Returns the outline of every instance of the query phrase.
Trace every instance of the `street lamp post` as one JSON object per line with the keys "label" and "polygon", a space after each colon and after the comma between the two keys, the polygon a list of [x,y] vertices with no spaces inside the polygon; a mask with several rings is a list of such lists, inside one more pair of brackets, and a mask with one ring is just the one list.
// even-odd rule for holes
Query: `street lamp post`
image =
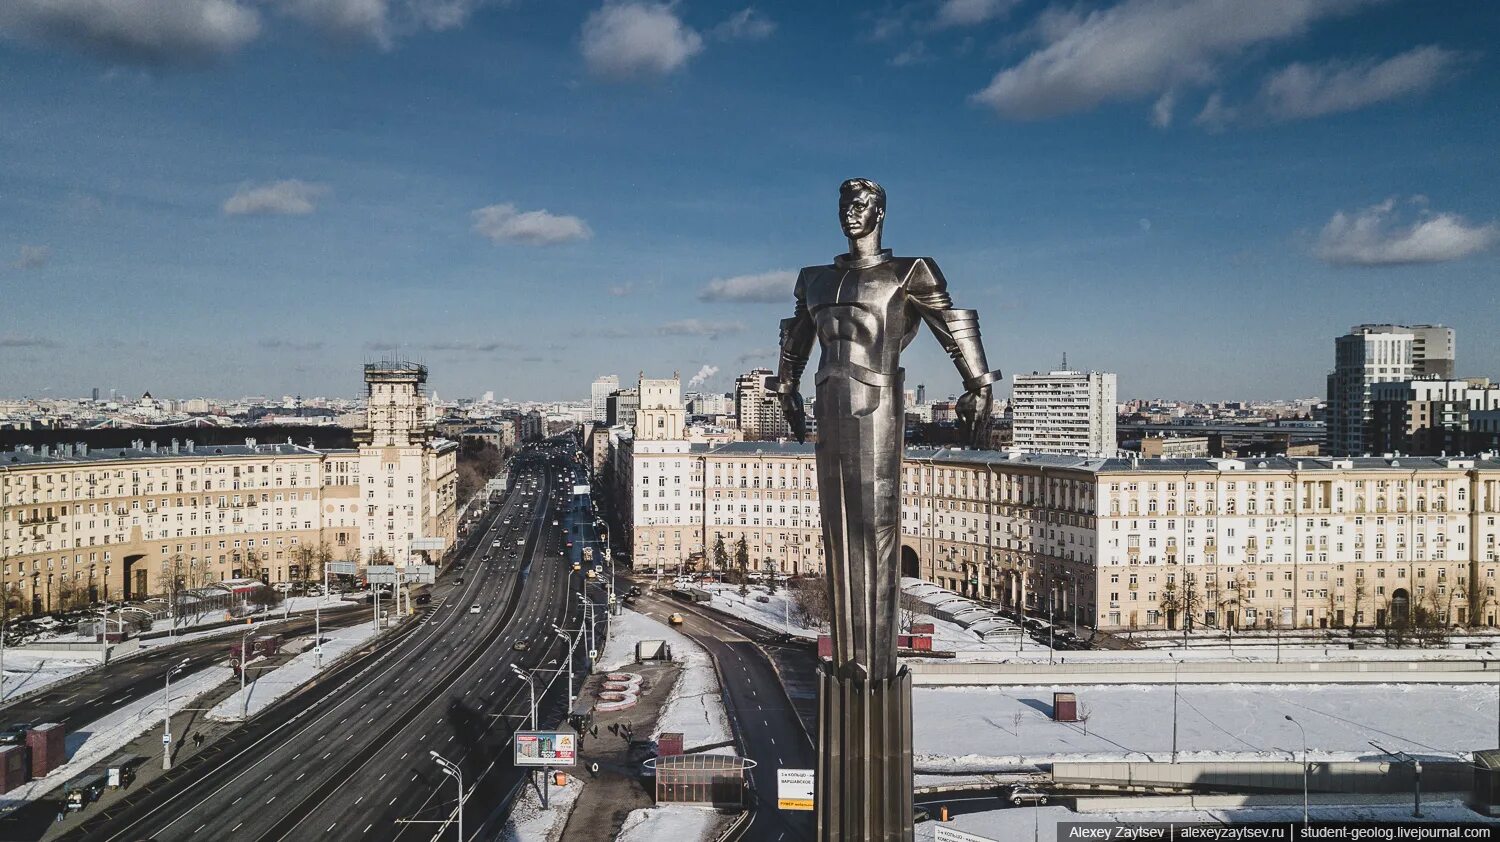
{"label": "street lamp post", "polygon": [[458,835],[460,842],[464,841],[463,824],[463,812],[465,800],[465,790],[463,785],[461,768],[456,764],[444,758],[435,751],[430,751],[430,754],[442,769],[443,773],[455,779],[458,786],[458,801],[456,811]]}
{"label": "street lamp post", "polygon": [[1174,653],[1167,652],[1172,661],[1174,670],[1173,699],[1172,744],[1172,753],[1171,762],[1175,764],[1178,758],[1178,718],[1180,674],[1180,663],[1175,657]]}
{"label": "street lamp post", "polygon": [[180,671],[189,663],[190,659],[185,658],[174,667],[168,670],[165,675],[163,715],[163,770],[171,770],[170,691],[170,680],[172,675]]}
{"label": "street lamp post", "polygon": [[323,571],[323,591],[315,605],[315,653],[316,669],[321,670],[323,665],[320,614],[322,601],[326,600],[329,592],[327,561],[326,556],[322,563]]}
{"label": "street lamp post", "polygon": [[567,675],[567,689],[568,709],[571,714],[575,700],[573,689],[573,660],[575,656],[576,643],[575,639],[562,629],[554,626],[554,632],[568,642],[568,649],[565,667]]}
{"label": "street lamp post", "polygon": [[1303,801],[1303,824],[1305,828],[1309,823],[1308,810],[1308,787],[1309,771],[1307,759],[1307,748],[1305,728],[1289,714],[1284,716],[1285,720],[1290,722],[1298,727],[1302,742]]}
{"label": "street lamp post", "polygon": [[535,685],[532,676],[515,664],[511,664],[512,670],[520,677],[526,681],[530,692],[530,711],[529,726],[528,730],[537,730],[537,702],[535,690]]}
{"label": "street lamp post", "polygon": [[1413,769],[1414,779],[1414,801],[1413,818],[1422,818],[1421,805],[1421,784],[1422,764],[1418,759],[1403,751],[1392,751],[1372,740],[1369,744],[1399,762],[1411,765]]}

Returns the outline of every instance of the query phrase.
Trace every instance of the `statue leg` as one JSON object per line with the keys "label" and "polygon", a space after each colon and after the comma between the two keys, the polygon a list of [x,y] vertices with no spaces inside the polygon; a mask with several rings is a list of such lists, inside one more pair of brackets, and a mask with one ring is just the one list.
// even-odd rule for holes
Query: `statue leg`
{"label": "statue leg", "polygon": [[819,440],[817,450],[820,501],[833,614],[833,660],[820,666],[819,760],[817,794],[818,839],[908,842],[913,839],[912,796],[910,676],[898,666],[895,652],[899,613],[899,479],[904,423],[900,385],[876,387],[852,380],[831,378],[818,389]]}

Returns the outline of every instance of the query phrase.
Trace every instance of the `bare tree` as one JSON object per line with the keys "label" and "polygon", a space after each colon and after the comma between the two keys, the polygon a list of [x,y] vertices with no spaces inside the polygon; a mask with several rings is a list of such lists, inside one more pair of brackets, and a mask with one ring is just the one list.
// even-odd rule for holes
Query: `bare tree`
{"label": "bare tree", "polygon": [[831,610],[826,582],[820,577],[806,577],[792,580],[788,585],[788,595],[792,602],[793,616],[801,628],[820,628],[828,624],[831,619]]}
{"label": "bare tree", "polygon": [[1076,706],[1075,720],[1082,728],[1084,734],[1088,736],[1088,723],[1092,714],[1091,708],[1084,704],[1080,703]]}

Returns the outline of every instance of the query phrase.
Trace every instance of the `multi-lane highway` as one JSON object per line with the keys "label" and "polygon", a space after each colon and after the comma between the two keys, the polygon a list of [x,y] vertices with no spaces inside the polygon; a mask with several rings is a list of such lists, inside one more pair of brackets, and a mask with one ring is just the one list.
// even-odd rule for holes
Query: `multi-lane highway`
{"label": "multi-lane highway", "polygon": [[[462,569],[449,571],[432,590],[433,600],[420,617],[384,639],[370,655],[331,671],[322,681],[267,710],[218,747],[206,750],[80,828],[69,838],[109,840],[220,838],[264,840],[337,839],[428,839],[453,813],[458,790],[429,754],[434,750],[462,768],[467,791],[465,835],[472,839],[513,791],[516,779],[506,746],[529,706],[527,683],[511,666],[553,668],[564,662],[565,645],[552,626],[575,624],[581,608],[572,594],[577,581],[564,555],[563,530],[552,524],[566,516],[566,496],[552,494],[572,473],[558,450],[523,452],[512,469],[513,488],[507,500],[484,524],[484,535]],[[552,675],[536,674],[538,691]]]}

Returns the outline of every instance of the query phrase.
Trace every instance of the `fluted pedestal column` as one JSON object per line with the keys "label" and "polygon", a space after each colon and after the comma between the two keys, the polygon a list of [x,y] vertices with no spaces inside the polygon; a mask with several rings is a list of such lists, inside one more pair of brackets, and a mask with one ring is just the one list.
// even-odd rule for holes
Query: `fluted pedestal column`
{"label": "fluted pedestal column", "polygon": [[838,676],[832,663],[822,662],[819,668],[818,766],[815,797],[818,842],[910,842],[914,839],[913,800],[911,688],[910,672],[903,666],[894,678],[870,681],[848,667]]}

